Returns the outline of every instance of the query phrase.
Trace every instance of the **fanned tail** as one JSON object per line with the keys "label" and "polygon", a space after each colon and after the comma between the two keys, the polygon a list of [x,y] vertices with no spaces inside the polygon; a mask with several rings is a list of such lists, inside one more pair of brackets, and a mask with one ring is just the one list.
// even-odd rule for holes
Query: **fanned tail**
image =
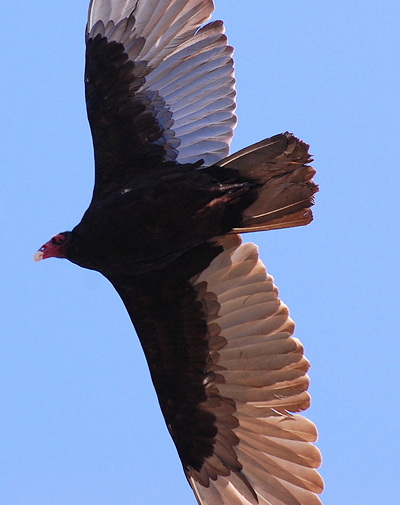
{"label": "fanned tail", "polygon": [[313,195],[318,191],[318,187],[312,180],[315,171],[309,164],[312,160],[308,150],[309,146],[291,134],[287,132],[264,140],[235,153],[218,163],[219,166],[236,170],[245,178],[257,181],[260,185],[257,200],[244,211],[242,223],[232,231],[237,232],[245,232],[275,229],[306,225],[312,221],[312,213],[310,208],[313,204]]}

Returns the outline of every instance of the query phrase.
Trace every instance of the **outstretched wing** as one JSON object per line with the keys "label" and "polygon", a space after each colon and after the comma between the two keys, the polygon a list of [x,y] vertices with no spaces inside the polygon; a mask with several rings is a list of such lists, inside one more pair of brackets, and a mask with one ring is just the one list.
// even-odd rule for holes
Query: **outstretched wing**
{"label": "outstretched wing", "polygon": [[87,110],[93,138],[96,168],[94,198],[109,194],[142,171],[156,168],[162,161],[196,162],[203,159],[206,166],[226,157],[236,120],[234,113],[235,101],[232,55],[232,48],[228,46],[222,22],[216,21],[199,28],[210,17],[213,10],[213,0],[129,0],[122,2],[111,2],[107,0],[91,0],[86,35],[86,66],[85,75]]}
{"label": "outstretched wing", "polygon": [[199,503],[203,505],[317,505],[321,503],[316,494],[322,492],[323,482],[316,469],[320,464],[320,453],[312,443],[318,437],[313,423],[297,413],[309,407],[307,371],[309,367],[300,342],[293,337],[294,327],[286,306],[280,301],[272,279],[259,259],[256,245],[242,244],[238,235],[231,235],[194,249],[182,256],[168,272],[147,275],[142,279],[111,279],[123,299],[143,345],[164,417],[181,459],[186,475]]}

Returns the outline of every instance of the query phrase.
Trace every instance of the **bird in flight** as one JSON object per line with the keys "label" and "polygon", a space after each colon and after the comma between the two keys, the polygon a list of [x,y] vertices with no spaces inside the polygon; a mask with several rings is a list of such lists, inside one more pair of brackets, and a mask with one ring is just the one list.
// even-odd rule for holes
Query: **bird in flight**
{"label": "bird in flight", "polygon": [[222,21],[208,22],[214,8],[212,0],[92,0],[89,7],[86,35],[85,87],[88,118],[93,138],[95,165],[95,181],[92,199],[80,223],[71,230],[56,235],[35,253],[36,261],[54,256],[100,272],[111,282],[124,303],[143,347],[164,419],[175,444],[188,481],[200,505],[318,505],[323,483],[318,471],[321,454],[313,444],[317,436],[315,425],[299,413],[309,406],[307,369],[309,365],[299,341],[293,337],[294,327],[286,306],[280,301],[274,282],[259,258],[255,244],[242,244],[239,233],[306,225],[312,220],[311,208],[317,187],[312,181],[313,171],[307,145],[288,132],[270,137],[229,156],[228,150],[236,122],[232,48],[228,45]]}

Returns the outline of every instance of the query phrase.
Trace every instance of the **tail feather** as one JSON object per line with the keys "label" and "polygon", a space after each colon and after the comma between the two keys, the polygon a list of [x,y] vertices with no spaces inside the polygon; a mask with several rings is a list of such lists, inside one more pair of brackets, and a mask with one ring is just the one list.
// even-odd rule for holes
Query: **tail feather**
{"label": "tail feather", "polygon": [[218,165],[238,171],[244,178],[257,181],[260,185],[258,192],[258,198],[244,211],[242,223],[232,231],[237,232],[246,232],[275,229],[305,225],[312,221],[312,213],[310,208],[313,204],[313,195],[318,191],[318,187],[312,180],[315,171],[309,164],[312,160],[308,150],[309,146],[291,134],[287,132],[264,140],[246,148],[222,160]]}

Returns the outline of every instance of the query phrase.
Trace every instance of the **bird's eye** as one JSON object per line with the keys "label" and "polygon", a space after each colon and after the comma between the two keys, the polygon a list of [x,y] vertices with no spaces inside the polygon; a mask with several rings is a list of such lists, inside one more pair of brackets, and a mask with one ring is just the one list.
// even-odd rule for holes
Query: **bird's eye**
{"label": "bird's eye", "polygon": [[59,246],[60,245],[64,244],[67,240],[68,236],[64,233],[59,233],[61,234],[58,234],[51,239],[52,244]]}

